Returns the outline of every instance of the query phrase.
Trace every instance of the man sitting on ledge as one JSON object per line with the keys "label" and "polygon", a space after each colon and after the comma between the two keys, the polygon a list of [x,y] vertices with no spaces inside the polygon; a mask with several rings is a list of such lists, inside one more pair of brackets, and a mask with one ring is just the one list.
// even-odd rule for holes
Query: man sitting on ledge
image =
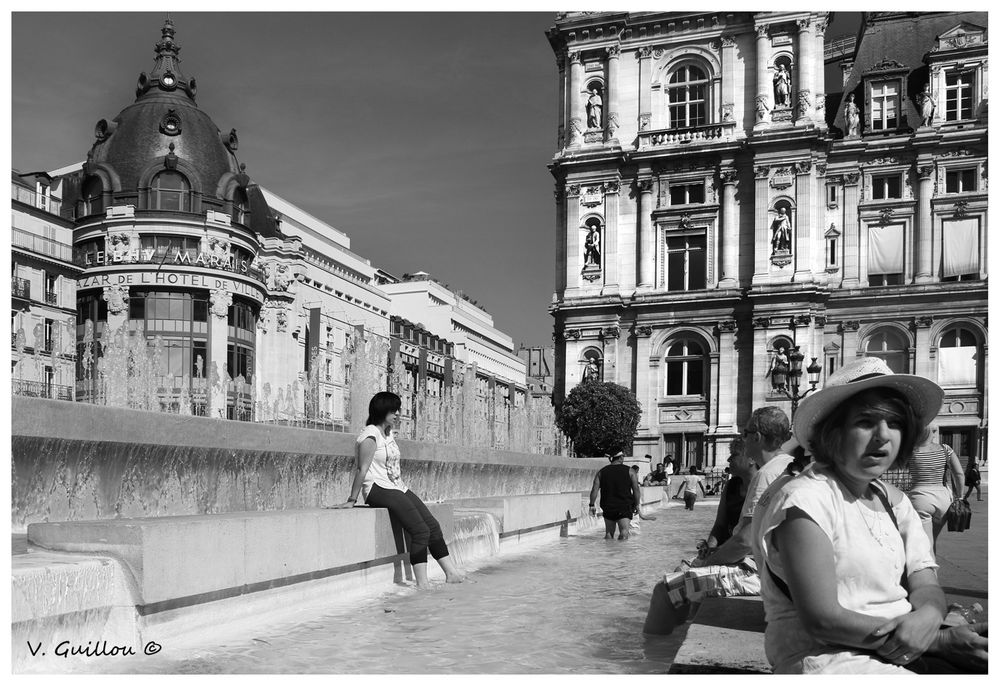
{"label": "man sitting on ledge", "polygon": [[683,561],[675,571],[655,585],[643,632],[655,634],[670,634],[675,626],[687,620],[692,604],[707,596],[718,597],[741,595],[760,595],[760,580],[752,554],[750,532],[751,519],[759,498],[771,483],[781,475],[792,460],[792,456],[782,451],[782,446],[791,436],[789,418],[779,407],[767,406],[754,411],[742,434],[745,454],[756,462],[758,469],[749,484],[739,522],[733,530],[731,537],[714,550],[689,562]]}

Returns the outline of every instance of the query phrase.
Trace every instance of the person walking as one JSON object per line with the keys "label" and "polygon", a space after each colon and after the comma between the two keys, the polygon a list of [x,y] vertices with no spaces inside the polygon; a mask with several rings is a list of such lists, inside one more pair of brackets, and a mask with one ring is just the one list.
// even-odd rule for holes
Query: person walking
{"label": "person walking", "polygon": [[600,504],[606,528],[605,539],[614,539],[616,526],[619,534],[617,540],[627,540],[629,536],[629,526],[634,513],[640,506],[641,501],[639,483],[635,472],[624,464],[624,452],[620,452],[609,458],[610,464],[600,469],[594,479],[589,499],[589,509],[592,515],[596,512],[595,503],[600,492]]}
{"label": "person walking", "polygon": [[687,476],[684,476],[682,484],[674,498],[679,498],[682,491],[686,510],[693,510],[698,496],[697,489],[700,488],[703,496],[707,496],[704,486],[704,477],[700,475],[696,466],[692,465]]}
{"label": "person walking", "polygon": [[411,537],[409,556],[418,589],[430,588],[427,570],[428,549],[445,573],[447,583],[460,583],[464,577],[452,560],[439,523],[418,496],[406,486],[401,477],[400,464],[400,452],[393,433],[401,406],[400,396],[390,392],[378,392],[371,398],[366,426],[356,439],[355,472],[350,495],[346,502],[335,506],[331,509],[353,508],[363,488],[365,503],[371,507],[382,507],[389,510],[390,515]]}
{"label": "person walking", "polygon": [[[908,466],[912,486],[907,494],[919,516],[924,529],[932,546],[936,551],[936,541],[946,522],[946,514],[952,501],[960,498],[964,487],[964,478],[961,464],[952,447],[938,443],[939,431],[936,423],[931,423],[927,427],[920,443],[914,450]],[[950,483],[945,484],[946,473],[950,468],[951,476]]]}
{"label": "person walking", "polygon": [[971,456],[968,461],[968,466],[964,476],[966,489],[964,497],[966,501],[974,488],[977,495],[977,501],[982,501],[980,485],[981,481],[981,477],[978,465],[978,461]]}

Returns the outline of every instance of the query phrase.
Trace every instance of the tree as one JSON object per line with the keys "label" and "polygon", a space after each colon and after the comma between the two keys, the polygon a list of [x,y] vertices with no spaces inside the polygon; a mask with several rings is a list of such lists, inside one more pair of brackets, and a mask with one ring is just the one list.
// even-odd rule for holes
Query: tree
{"label": "tree", "polygon": [[620,451],[629,452],[639,421],[640,406],[632,393],[624,387],[612,382],[587,381],[576,386],[565,399],[557,415],[557,426],[572,441],[575,453],[582,456],[594,456],[613,455]]}

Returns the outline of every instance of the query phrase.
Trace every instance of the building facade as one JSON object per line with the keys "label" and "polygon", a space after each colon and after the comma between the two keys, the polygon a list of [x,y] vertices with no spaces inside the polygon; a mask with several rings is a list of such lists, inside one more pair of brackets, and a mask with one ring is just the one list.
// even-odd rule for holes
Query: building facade
{"label": "building facade", "polygon": [[[939,420],[945,437],[965,458],[984,451],[986,421],[986,46],[985,13],[868,13],[843,70],[845,83],[824,83],[825,34],[830,12],[570,13],[559,15],[549,34],[560,76],[558,148],[550,167],[556,182],[555,402],[588,373],[631,387],[644,411],[633,453],[677,458],[681,465],[723,465],[729,443],[755,407],[771,403],[792,410],[792,400],[772,386],[774,375],[794,352],[821,367],[820,378],[861,355],[880,355],[897,371],[924,374],[946,387],[946,401]],[[841,93],[840,102],[827,101],[826,93]]]}
{"label": "building facade", "polygon": [[12,385],[15,394],[70,400],[74,397],[76,356],[76,283],[83,270],[72,263],[72,223],[62,217],[61,181],[44,172],[23,174],[15,172],[12,176],[11,189],[12,222],[11,228],[12,264]]}

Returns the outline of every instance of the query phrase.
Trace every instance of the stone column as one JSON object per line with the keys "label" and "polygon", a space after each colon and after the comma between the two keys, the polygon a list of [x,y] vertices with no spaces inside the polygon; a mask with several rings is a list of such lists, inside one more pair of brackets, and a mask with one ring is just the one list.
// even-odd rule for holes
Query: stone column
{"label": "stone column", "polygon": [[647,290],[653,288],[655,280],[655,234],[651,220],[651,214],[653,207],[653,179],[641,179],[636,182],[639,192],[637,206],[638,223],[639,263],[640,271],[639,288]]}
{"label": "stone column", "polygon": [[565,200],[566,206],[565,216],[566,220],[563,230],[566,238],[565,283],[565,290],[580,288],[580,274],[582,267],[582,247],[580,237],[580,216],[579,202],[580,186],[575,184],[568,187]]}
{"label": "stone column", "polygon": [[934,166],[930,164],[923,164],[918,167],[919,180],[918,185],[918,206],[915,243],[917,259],[916,283],[924,283],[937,281],[932,259],[933,237],[933,219],[931,202],[933,191],[933,184]]}
{"label": "stone column", "polygon": [[816,212],[814,196],[815,181],[812,175],[812,161],[795,162],[796,180],[796,212],[795,223],[793,227],[794,241],[793,246],[794,268],[793,281],[800,282],[813,282],[812,265],[812,254],[814,249],[813,230]]}
{"label": "stone column", "polygon": [[770,76],[769,62],[771,45],[767,24],[756,26],[756,63],[757,93],[755,101],[755,130],[767,127],[771,121],[770,112],[773,107],[771,95],[772,84]]}
{"label": "stone column", "polygon": [[568,227],[566,223],[566,193],[562,182],[558,182],[554,192],[556,208],[556,236],[555,269],[555,295],[557,299],[562,299],[567,283],[567,270],[564,266],[568,261],[567,246],[567,237]]}
{"label": "stone column", "polygon": [[763,379],[764,383],[754,384],[751,407],[754,408],[769,404],[765,399],[770,386],[770,377],[765,377],[770,359],[766,349],[769,336],[768,328],[771,324],[770,317],[755,317],[752,323],[753,329],[751,357],[752,361],[753,379]]}
{"label": "stone column", "polygon": [[736,202],[736,191],[737,171],[733,169],[724,169],[720,173],[723,186],[722,201],[722,273],[718,284],[720,288],[738,288],[737,262],[739,249],[738,242],[738,212]]}
{"label": "stone column", "polygon": [[842,287],[847,288],[855,288],[860,286],[860,233],[858,215],[858,210],[860,186],[860,174],[856,172],[843,174],[844,183],[843,190],[843,220],[844,224],[841,238],[844,242],[843,280]]}
{"label": "stone column", "polygon": [[561,54],[556,56],[558,75],[559,89],[557,129],[557,146],[560,150],[566,147],[566,122],[567,115],[566,110],[566,93],[567,89],[566,78],[566,56]]}
{"label": "stone column", "polygon": [[845,320],[841,325],[843,336],[843,343],[842,362],[845,366],[851,364],[857,360],[859,356],[859,338],[858,334],[859,324],[859,320]]}
{"label": "stone column", "polygon": [[736,342],[736,320],[723,320],[718,323],[719,337],[719,358],[717,386],[715,395],[718,408],[717,431],[735,431],[737,398],[737,386],[735,382],[738,377]]}
{"label": "stone column", "polygon": [[650,83],[651,77],[650,73],[652,49],[648,46],[639,48],[637,54],[639,61],[639,80],[638,84],[639,90],[638,96],[639,106],[639,112],[637,126],[637,130],[641,132],[649,129],[651,125]]}
{"label": "stone column", "polygon": [[915,344],[916,353],[912,373],[929,378],[934,378],[934,366],[930,348],[932,343],[931,334],[932,317],[924,315],[915,318],[916,329]]}
{"label": "stone column", "polygon": [[210,294],[209,338],[210,342],[209,358],[206,364],[206,377],[209,383],[208,394],[208,417],[226,419],[226,393],[224,375],[224,365],[227,361],[228,327],[228,312],[232,302],[232,293],[223,289],[213,289]]}
{"label": "stone column", "polygon": [[567,147],[571,147],[581,145],[583,138],[584,123],[581,114],[583,106],[580,94],[584,71],[580,52],[570,52],[568,56],[570,63],[570,71],[569,86],[566,101],[567,114],[568,118],[566,135],[567,139]]}
{"label": "stone column", "polygon": [[[824,58],[814,58],[813,84],[815,85],[814,110],[813,115],[816,125],[823,130],[827,130],[826,113],[824,63]],[[813,45],[813,55],[824,56],[825,48],[825,33],[828,25],[827,16],[817,20],[814,28]],[[831,104],[836,107],[836,102]]]}
{"label": "stone column", "polygon": [[605,230],[602,260],[605,287],[602,293],[617,293],[619,289],[618,275],[619,271],[619,247],[618,224],[620,189],[620,181],[614,180],[604,183]]}
{"label": "stone column", "polygon": [[620,328],[616,325],[603,328],[600,335],[603,343],[604,365],[604,381],[617,383],[620,381],[618,369],[619,367],[619,345]]}
{"label": "stone column", "polygon": [[754,226],[754,285],[767,282],[770,275],[770,268],[771,240],[769,223],[768,200],[768,182],[770,170],[769,166],[756,166],[754,170],[755,176]]}
{"label": "stone column", "polygon": [[738,65],[735,58],[736,44],[734,36],[730,34],[720,36],[721,49],[722,79],[721,120],[724,123],[735,121],[735,113],[737,73]]}
{"label": "stone column", "polygon": [[814,123],[814,112],[813,95],[816,89],[813,82],[814,68],[814,35],[811,29],[811,19],[807,18],[796,21],[799,31],[798,37],[797,100],[795,118],[796,125],[808,125]]}
{"label": "stone column", "polygon": [[607,60],[607,82],[605,88],[606,103],[608,108],[605,123],[605,131],[604,138],[606,142],[616,142],[615,133],[620,126],[619,113],[619,100],[618,96],[619,84],[620,46],[616,45],[606,48]]}

